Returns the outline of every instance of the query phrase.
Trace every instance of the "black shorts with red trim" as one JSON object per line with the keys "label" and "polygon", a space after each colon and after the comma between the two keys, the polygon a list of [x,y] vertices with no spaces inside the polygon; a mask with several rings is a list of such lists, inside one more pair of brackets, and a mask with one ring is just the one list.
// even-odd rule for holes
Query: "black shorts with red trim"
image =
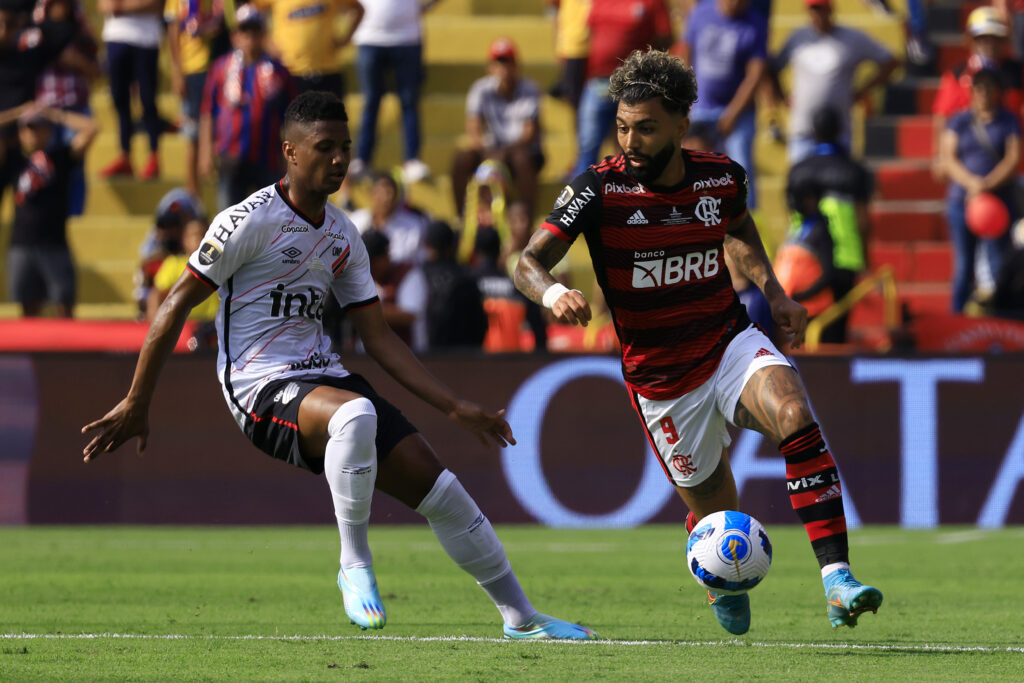
{"label": "black shorts with red trim", "polygon": [[303,398],[319,386],[329,386],[358,394],[372,401],[377,414],[376,448],[378,460],[385,458],[401,440],[418,431],[399,409],[377,394],[370,384],[360,375],[352,374],[345,377],[286,378],[269,382],[260,392],[255,401],[244,430],[251,442],[268,455],[316,474],[323,473],[324,457],[306,457],[301,453],[298,426],[298,411]]}

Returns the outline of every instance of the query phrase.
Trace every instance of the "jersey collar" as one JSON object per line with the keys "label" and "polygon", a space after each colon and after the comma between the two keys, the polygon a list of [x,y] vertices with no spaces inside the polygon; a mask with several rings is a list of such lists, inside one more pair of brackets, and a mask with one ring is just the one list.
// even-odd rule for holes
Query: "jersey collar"
{"label": "jersey collar", "polygon": [[314,220],[309,217],[300,209],[291,202],[284,188],[281,179],[274,186],[282,200],[286,205],[300,217],[311,225],[316,229],[322,228],[327,211],[323,211],[318,219]]}

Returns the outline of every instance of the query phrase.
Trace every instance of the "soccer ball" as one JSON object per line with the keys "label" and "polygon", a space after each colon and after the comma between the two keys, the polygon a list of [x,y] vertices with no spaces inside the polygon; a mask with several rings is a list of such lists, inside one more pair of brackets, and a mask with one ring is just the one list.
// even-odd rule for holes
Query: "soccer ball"
{"label": "soccer ball", "polygon": [[753,517],[739,511],[719,511],[704,517],[689,535],[686,546],[687,564],[693,576],[700,585],[719,594],[734,595],[745,593],[759,584],[768,573],[772,558],[772,546],[763,526]]}

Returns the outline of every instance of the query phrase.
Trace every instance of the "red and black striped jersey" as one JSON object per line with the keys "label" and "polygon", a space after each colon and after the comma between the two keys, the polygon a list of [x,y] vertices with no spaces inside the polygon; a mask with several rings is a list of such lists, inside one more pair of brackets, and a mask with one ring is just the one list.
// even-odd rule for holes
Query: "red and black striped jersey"
{"label": "red and black striped jersey", "polygon": [[628,386],[646,398],[659,401],[680,396],[700,386],[713,374],[730,340],[751,322],[733,290],[723,255],[725,233],[730,223],[746,216],[747,175],[741,166],[724,155],[684,150],[685,178],[679,185],[667,188],[642,186],[627,173],[625,156],[608,157],[582,174],[561,192],[543,228],[568,243],[582,234],[586,240],[596,274],[610,310],[621,345],[623,374]]}

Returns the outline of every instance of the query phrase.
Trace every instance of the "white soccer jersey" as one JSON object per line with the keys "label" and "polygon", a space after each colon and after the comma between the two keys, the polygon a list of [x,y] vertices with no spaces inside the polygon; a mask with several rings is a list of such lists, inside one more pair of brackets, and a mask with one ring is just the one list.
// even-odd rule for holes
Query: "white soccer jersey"
{"label": "white soccer jersey", "polygon": [[370,273],[368,256],[357,229],[341,210],[328,202],[323,216],[314,221],[292,205],[280,183],[262,189],[216,216],[197,251],[189,257],[188,270],[219,293],[221,303],[216,322],[219,345],[217,370],[229,408],[243,430],[259,390],[270,380],[293,376],[348,376],[337,355],[331,352],[331,339],[323,333],[322,315],[329,289],[345,311],[379,301]]}

